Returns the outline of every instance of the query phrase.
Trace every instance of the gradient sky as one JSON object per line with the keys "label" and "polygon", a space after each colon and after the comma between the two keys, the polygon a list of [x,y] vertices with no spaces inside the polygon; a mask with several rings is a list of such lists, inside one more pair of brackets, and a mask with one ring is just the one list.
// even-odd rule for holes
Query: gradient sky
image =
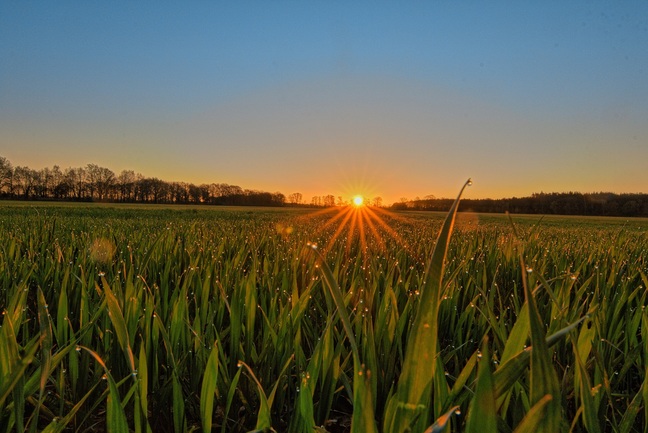
{"label": "gradient sky", "polygon": [[581,191],[648,192],[648,1],[452,2],[448,1],[376,2],[308,1],[206,2],[0,1],[0,153],[14,164],[39,169],[57,164],[63,168],[99,164],[116,172],[129,169],[169,181],[230,183],[253,189],[303,194],[306,201],[313,195],[381,195],[388,204],[402,197],[453,197],[468,176],[475,181],[467,196],[473,198],[522,196],[537,192]]}

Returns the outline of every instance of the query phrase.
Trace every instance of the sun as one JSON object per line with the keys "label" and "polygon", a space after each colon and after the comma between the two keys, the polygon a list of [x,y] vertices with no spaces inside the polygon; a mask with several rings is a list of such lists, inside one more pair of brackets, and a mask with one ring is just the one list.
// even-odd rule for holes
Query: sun
{"label": "sun", "polygon": [[352,201],[353,201],[354,206],[359,207],[363,205],[364,203],[364,199],[361,195],[358,195],[354,196]]}

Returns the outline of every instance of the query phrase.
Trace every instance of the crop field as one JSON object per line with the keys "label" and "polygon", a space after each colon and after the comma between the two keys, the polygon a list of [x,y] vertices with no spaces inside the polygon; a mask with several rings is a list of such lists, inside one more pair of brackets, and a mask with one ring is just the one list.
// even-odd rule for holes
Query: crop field
{"label": "crop field", "polygon": [[465,213],[434,213],[392,213],[364,206],[327,210],[0,203],[0,432],[236,432],[259,431],[294,432],[647,432],[648,366],[648,220],[508,216]]}

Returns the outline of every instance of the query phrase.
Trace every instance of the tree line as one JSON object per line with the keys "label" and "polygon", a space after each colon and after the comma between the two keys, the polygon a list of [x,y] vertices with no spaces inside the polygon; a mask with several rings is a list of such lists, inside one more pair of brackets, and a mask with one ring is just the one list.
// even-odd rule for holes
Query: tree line
{"label": "tree line", "polygon": [[123,170],[118,176],[110,169],[93,164],[89,164],[84,167],[73,167],[62,170],[59,166],[37,170],[22,166],[14,167],[7,158],[0,156],[0,198],[9,199],[38,200],[82,201],[159,203],[231,205],[281,206],[286,203],[286,197],[280,192],[273,193],[247,189],[224,183],[196,184],[184,182],[169,182],[153,177],[147,177],[130,170]]}
{"label": "tree line", "polygon": [[[502,213],[506,212],[522,214],[605,216],[648,217],[648,194],[618,194],[606,192],[584,193],[573,192],[561,193],[535,193],[528,197],[518,197],[498,199],[462,199],[459,210],[486,213]],[[448,211],[455,200],[428,196],[426,198],[410,200],[404,199],[392,205],[392,210],[415,210]]]}

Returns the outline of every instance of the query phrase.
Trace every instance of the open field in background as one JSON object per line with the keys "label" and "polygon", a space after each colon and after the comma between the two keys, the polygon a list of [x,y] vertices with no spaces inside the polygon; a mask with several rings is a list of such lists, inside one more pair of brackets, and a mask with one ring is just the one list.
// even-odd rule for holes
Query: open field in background
{"label": "open field in background", "polygon": [[[0,431],[124,431],[207,431],[230,432],[270,429],[280,432],[349,431],[360,371],[365,402],[374,413],[378,432],[402,431],[391,422],[389,405],[402,375],[409,341],[414,341],[423,288],[429,286],[425,273],[446,214],[419,212],[379,214],[383,222],[338,231],[342,218],[330,223],[335,214],[306,210],[124,205],[1,203],[0,208]],[[415,408],[414,433],[420,433],[437,419],[447,420],[446,431],[533,431],[538,419],[556,420],[560,431],[644,432],[647,421],[648,314],[645,310],[648,281],[648,219],[551,217],[513,216],[519,240],[505,215],[458,213],[449,245],[433,323],[421,324],[436,333],[438,357],[424,361],[434,373],[427,407]],[[327,271],[340,289],[354,344],[327,276]],[[316,243],[326,263],[322,265],[308,243]],[[525,281],[533,303],[525,305]]]}

